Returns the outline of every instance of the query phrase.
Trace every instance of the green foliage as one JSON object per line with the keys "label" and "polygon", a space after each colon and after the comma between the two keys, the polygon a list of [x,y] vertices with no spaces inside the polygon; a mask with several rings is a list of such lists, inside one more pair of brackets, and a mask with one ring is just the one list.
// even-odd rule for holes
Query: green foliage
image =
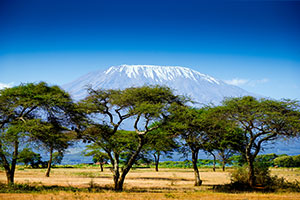
{"label": "green foliage", "polygon": [[[284,178],[280,178],[276,176],[272,176],[270,175],[270,171],[268,168],[268,163],[259,162],[255,162],[254,167],[255,174],[256,178],[256,186],[259,186],[259,190],[268,191],[276,191],[280,192],[282,191],[295,192],[299,192],[300,190],[300,183],[296,181],[294,182],[287,182]],[[229,186],[228,184],[230,190],[253,190],[258,189],[250,186],[248,181],[249,177],[248,174],[249,168],[245,165],[241,167],[239,167],[233,172],[231,176],[232,182]]]}
{"label": "green foliage", "polygon": [[[163,168],[193,168],[193,166],[192,161],[188,160],[184,160],[186,161],[166,161],[160,162],[159,166]],[[213,160],[207,159],[198,159],[197,162],[197,166],[200,167],[207,168],[211,168],[213,164]]]}
{"label": "green foliage", "polygon": [[[85,112],[90,121],[88,128],[82,133],[81,137],[86,141],[92,141],[101,148],[100,151],[107,153],[113,168],[114,181],[116,190],[122,190],[124,180],[126,175],[129,171],[133,164],[137,163],[137,160],[146,158],[141,153],[146,142],[145,135],[157,128],[159,126],[149,127],[149,124],[155,120],[167,119],[168,111],[172,104],[180,104],[184,101],[180,97],[173,95],[172,90],[166,87],[158,86],[145,86],[143,87],[134,87],[121,90],[97,90],[89,89],[89,96],[78,104],[81,110]],[[134,120],[132,128],[134,128],[135,132],[125,131],[119,130],[124,121],[129,118]],[[120,177],[119,165],[123,162],[124,166]]]}
{"label": "green foliage", "polygon": [[11,88],[7,88],[0,91],[0,157],[8,176],[8,182],[13,182],[15,166],[17,162],[19,145],[20,142],[31,141],[40,141],[48,148],[51,142],[53,148],[57,148],[53,146],[60,144],[57,137],[52,137],[55,131],[61,130],[68,126],[69,127],[74,120],[78,120],[79,113],[73,111],[75,107],[71,98],[70,95],[57,86],[48,86],[46,83],[42,82],[37,84],[30,83],[21,85]]}
{"label": "green foliage", "polygon": [[[286,154],[282,155],[277,155],[273,153],[269,154],[262,154],[258,155],[255,159],[255,162],[263,163],[269,167],[273,167],[277,164],[274,164],[274,160],[279,157],[283,156]],[[242,166],[246,164],[247,162],[245,158],[241,155],[234,155],[229,159],[231,159],[231,163],[235,166]]]}
{"label": "green foliage", "polygon": [[278,157],[275,159],[274,160],[274,165],[281,167],[300,167],[300,155],[296,155],[298,156],[282,156]]}
{"label": "green foliage", "polygon": [[145,160],[145,164],[150,164],[150,162],[154,160],[154,162],[156,166],[156,171],[158,171],[158,165],[160,161],[160,159],[162,155],[170,159],[173,153],[173,152],[179,149],[179,145],[177,141],[176,142],[176,137],[171,133],[166,130],[158,123],[153,123],[150,127],[160,126],[160,128],[158,128],[149,132],[145,137],[145,146],[143,150],[144,160]]}
{"label": "green foliage", "polygon": [[300,106],[298,102],[288,100],[278,101],[266,99],[257,99],[253,97],[247,96],[246,97],[234,98],[225,100],[221,109],[228,118],[230,120],[236,123],[240,127],[242,135],[244,139],[240,141],[240,146],[239,151],[247,160],[249,166],[249,185],[255,184],[255,177],[253,173],[253,163],[256,157],[265,143],[284,137],[294,137],[299,135],[300,131]]}
{"label": "green foliage", "polygon": [[63,159],[64,155],[63,156],[63,152],[54,152],[53,155],[52,163],[55,165],[57,165],[61,163]]}
{"label": "green foliage", "polygon": [[269,167],[273,167],[275,165],[274,163],[274,159],[275,159],[279,156],[273,153],[270,154],[266,154],[258,155],[255,160],[255,162],[262,163],[263,163],[267,166]]}
{"label": "green foliage", "polygon": [[[267,164],[262,162],[255,162],[254,167],[254,173],[256,177],[256,184],[260,186],[265,186],[269,184],[270,184],[271,179],[270,175],[270,171]],[[248,185],[249,180],[248,172],[249,170],[247,165],[243,165],[245,166],[239,167],[232,173],[232,182],[235,183],[244,185]]]}
{"label": "green foliage", "polygon": [[40,163],[41,163],[41,155],[32,151],[32,150],[28,148],[25,148],[19,153],[18,158],[18,162],[21,163],[25,163],[23,164],[28,165],[30,164],[32,168],[38,168]]}
{"label": "green foliage", "polygon": [[233,155],[231,158],[231,163],[235,166],[243,166],[246,162],[247,164],[246,158],[241,155]]}

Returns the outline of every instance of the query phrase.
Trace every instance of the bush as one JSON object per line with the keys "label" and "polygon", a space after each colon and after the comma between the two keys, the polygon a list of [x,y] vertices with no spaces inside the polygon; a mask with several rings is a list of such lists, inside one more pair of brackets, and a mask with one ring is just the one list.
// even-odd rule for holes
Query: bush
{"label": "bush", "polygon": [[300,167],[300,155],[296,155],[298,156],[293,156],[293,160],[295,165],[295,167]]}
{"label": "bush", "polygon": [[[254,164],[254,172],[256,179],[256,184],[260,186],[265,186],[269,184],[271,180],[270,173],[269,169],[267,164],[261,162],[257,162],[255,163]],[[232,178],[231,176],[232,182],[232,183],[236,183],[248,186],[248,173],[249,169],[248,166],[244,165],[245,166],[239,167],[232,173]]]}
{"label": "bush", "polygon": [[274,160],[274,164],[280,167],[296,167],[296,165],[295,161],[292,156],[283,156],[279,157],[275,159]]}
{"label": "bush", "polygon": [[255,162],[259,162],[263,163],[269,167],[273,167],[274,165],[274,159],[275,159],[279,156],[273,153],[270,154],[266,154],[258,155],[255,160],[257,161]]}
{"label": "bush", "polygon": [[252,190],[275,191],[279,192],[281,191],[296,192],[300,192],[300,184],[298,181],[292,182],[287,182],[284,178],[280,178],[276,176],[272,176],[270,175],[270,171],[268,167],[268,163],[260,162],[256,162],[254,165],[254,169],[256,180],[256,187],[252,188],[249,186],[248,181],[248,167],[244,165],[243,167],[238,167],[232,174],[232,175],[231,179],[232,183],[226,186],[225,186],[227,190]]}
{"label": "bush", "polygon": [[23,164],[28,165],[30,164],[32,168],[38,168],[39,164],[41,161],[41,155],[32,151],[30,148],[24,148],[23,150],[19,152],[18,158],[18,162],[21,163],[25,163]]}

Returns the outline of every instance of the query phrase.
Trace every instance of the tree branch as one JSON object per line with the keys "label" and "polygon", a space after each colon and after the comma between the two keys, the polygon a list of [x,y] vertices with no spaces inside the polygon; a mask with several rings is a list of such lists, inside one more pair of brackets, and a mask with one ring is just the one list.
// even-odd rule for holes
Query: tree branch
{"label": "tree branch", "polygon": [[257,156],[258,152],[259,153],[261,146],[262,142],[269,140],[272,138],[277,136],[277,133],[274,133],[262,139],[257,143],[257,147],[253,155],[255,156],[253,157]]}

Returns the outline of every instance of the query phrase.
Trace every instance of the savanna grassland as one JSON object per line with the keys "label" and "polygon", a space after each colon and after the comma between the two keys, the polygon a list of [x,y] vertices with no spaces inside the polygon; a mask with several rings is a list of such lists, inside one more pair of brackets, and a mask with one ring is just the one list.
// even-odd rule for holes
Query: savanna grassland
{"label": "savanna grassland", "polygon": [[[126,178],[123,192],[116,192],[112,191],[113,182],[111,173],[109,169],[105,168],[104,172],[100,172],[98,167],[86,167],[82,168],[56,168],[52,169],[50,178],[45,177],[45,169],[27,169],[19,168],[16,172],[15,179],[15,183],[31,186],[34,189],[25,193],[17,189],[8,193],[4,193],[0,194],[0,199],[20,199],[24,200],[41,199],[45,200],[50,199],[108,199],[112,200],[123,199],[208,199],[220,199],[224,200],[228,199],[232,200],[237,199],[270,199],[274,200],[281,199],[300,199],[300,193],[264,193],[260,191],[254,192],[222,192],[214,190],[214,186],[230,183],[230,169],[223,173],[219,168],[215,173],[209,168],[200,168],[200,174],[203,181],[203,185],[199,187],[193,186],[194,182],[194,173],[192,169],[174,169],[162,168],[159,172],[155,172],[153,168],[132,169]],[[272,168],[271,173],[280,177],[284,177],[289,181],[300,181],[300,169],[296,168],[292,169],[282,168]],[[4,171],[0,171],[0,180],[3,184],[6,180]],[[37,188],[45,188],[40,190]]]}

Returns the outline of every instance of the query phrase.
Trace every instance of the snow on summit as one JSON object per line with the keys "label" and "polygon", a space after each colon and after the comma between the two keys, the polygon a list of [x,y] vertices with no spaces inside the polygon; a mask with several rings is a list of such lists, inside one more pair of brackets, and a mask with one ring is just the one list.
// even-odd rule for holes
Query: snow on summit
{"label": "snow on summit", "polygon": [[198,77],[199,78],[205,79],[210,82],[215,82],[213,83],[219,84],[219,82],[215,79],[209,76],[185,67],[173,66],[166,66],[146,65],[120,65],[122,66],[115,67],[113,66],[104,72],[106,74],[116,73],[121,72],[125,72],[129,78],[135,78],[140,75],[144,76],[144,77],[153,79],[154,80],[162,82],[175,79],[179,77],[183,77],[191,79],[196,81]]}
{"label": "snow on summit", "polygon": [[100,88],[105,89],[124,89],[130,87],[137,87],[147,85],[163,85],[172,88],[176,94],[185,95],[191,97],[193,101],[195,101],[201,104],[207,104],[209,103],[218,104],[226,97],[236,97],[248,95],[253,95],[248,92],[238,87],[227,84],[210,76],[185,67],[175,66],[138,65],[122,65],[118,66],[112,66],[104,71],[91,72],[81,77],[74,81],[63,86],[63,88],[71,94],[74,99],[78,100],[87,96],[87,88],[90,87],[96,89]]}

